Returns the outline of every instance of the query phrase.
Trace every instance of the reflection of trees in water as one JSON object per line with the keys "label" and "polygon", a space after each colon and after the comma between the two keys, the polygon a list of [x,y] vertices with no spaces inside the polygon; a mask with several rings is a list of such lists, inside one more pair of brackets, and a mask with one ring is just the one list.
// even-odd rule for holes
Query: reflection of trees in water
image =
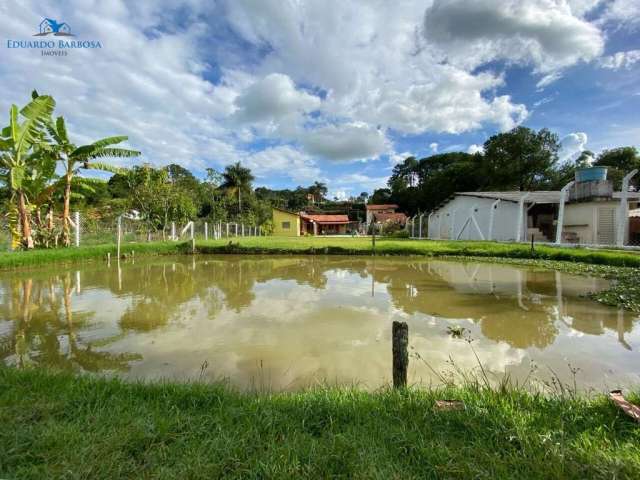
{"label": "reflection of trees in water", "polygon": [[367,267],[377,282],[386,284],[394,306],[409,314],[419,313],[455,319],[470,319],[479,324],[483,335],[495,341],[503,341],[516,348],[538,347],[542,348],[552,344],[559,332],[559,322],[584,333],[599,335],[608,329],[618,332],[619,337],[624,345],[624,333],[630,332],[633,326],[633,318],[621,312],[617,314],[611,309],[585,299],[578,298],[578,295],[586,292],[584,283],[587,279],[562,283],[563,276],[556,272],[533,271],[502,265],[438,261],[415,261],[410,263],[378,262]]}
{"label": "reflection of trees in water", "polygon": [[372,294],[380,283],[386,288],[394,307],[410,315],[423,314],[453,319],[470,319],[479,324],[482,334],[492,340],[503,341],[516,348],[544,347],[552,343],[558,334],[561,323],[581,332],[598,335],[609,329],[617,331],[624,346],[624,333],[632,330],[633,321],[630,315],[617,315],[612,310],[576,297],[585,287],[552,272],[537,272],[499,265],[439,261],[356,257],[266,257],[229,256],[173,259],[164,258],[123,265],[119,272],[115,264],[110,268],[88,268],[82,272],[83,288],[108,290],[115,297],[126,299],[127,306],[118,321],[120,331],[115,336],[99,340],[83,339],[82,331],[90,327],[95,315],[94,311],[78,312],[73,309],[75,277],[68,273],[53,275],[46,272],[8,275],[0,280],[0,288],[4,298],[0,305],[0,318],[12,320],[9,332],[0,336],[0,358],[22,364],[34,362],[66,369],[99,370],[126,370],[131,361],[140,357],[133,354],[114,354],[95,350],[125,336],[127,331],[149,332],[189,317],[194,299],[203,307],[212,319],[226,308],[237,313],[254,303],[256,285],[276,280],[291,281],[318,289],[325,289],[332,271],[346,272],[372,282]]}
{"label": "reflection of trees in water", "polygon": [[[140,359],[139,355],[125,353],[117,354],[94,350],[94,342],[83,340],[78,332],[87,326],[94,314],[93,312],[72,312],[72,283],[69,272],[61,276],[55,276],[44,280],[28,278],[24,279],[13,279],[0,283],[5,298],[0,307],[2,316],[14,320],[10,334],[3,338],[0,349],[0,357],[4,362],[12,358],[18,367],[34,364],[74,371],[80,370],[96,372],[108,370],[127,370],[130,361]],[[109,343],[109,339],[101,339],[101,345]]]}

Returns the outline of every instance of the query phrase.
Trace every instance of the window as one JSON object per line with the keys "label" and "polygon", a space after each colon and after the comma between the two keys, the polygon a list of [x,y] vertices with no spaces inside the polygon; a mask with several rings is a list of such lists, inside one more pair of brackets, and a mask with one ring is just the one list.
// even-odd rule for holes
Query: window
{"label": "window", "polygon": [[283,230],[287,230],[290,229],[290,222],[282,222],[282,228]]}

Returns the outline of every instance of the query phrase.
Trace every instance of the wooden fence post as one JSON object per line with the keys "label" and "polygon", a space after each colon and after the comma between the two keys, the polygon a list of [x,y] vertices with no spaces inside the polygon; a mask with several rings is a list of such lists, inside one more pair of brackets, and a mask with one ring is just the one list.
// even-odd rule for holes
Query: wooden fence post
{"label": "wooden fence post", "polygon": [[122,217],[120,214],[117,219],[117,259],[119,263],[120,258],[121,238],[122,223],[121,221]]}
{"label": "wooden fence post", "polygon": [[375,256],[376,254],[376,230],[375,221],[372,225],[372,255]]}
{"label": "wooden fence post", "polygon": [[393,321],[392,328],[392,343],[393,365],[393,384],[394,388],[404,388],[407,384],[407,375],[409,359],[408,356],[408,326],[406,322]]}

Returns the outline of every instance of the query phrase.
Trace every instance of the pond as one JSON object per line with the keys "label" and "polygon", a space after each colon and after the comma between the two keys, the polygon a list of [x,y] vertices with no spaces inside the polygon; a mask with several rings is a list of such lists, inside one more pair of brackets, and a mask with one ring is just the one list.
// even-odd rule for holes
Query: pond
{"label": "pond", "polygon": [[639,384],[640,330],[637,315],[598,304],[584,295],[608,286],[605,280],[508,265],[400,257],[183,256],[146,258],[109,265],[99,262],[73,267],[52,266],[45,269],[0,273],[0,362],[17,367],[40,365],[73,371],[115,375],[130,379],[225,380],[240,388],[294,390],[316,384],[348,384],[373,389],[391,382],[391,322],[396,319],[408,322],[411,353],[409,379],[412,383],[437,384],[443,371],[479,372],[477,357],[494,380],[506,374],[519,382],[532,376],[542,383],[555,376],[582,389],[602,389]]}

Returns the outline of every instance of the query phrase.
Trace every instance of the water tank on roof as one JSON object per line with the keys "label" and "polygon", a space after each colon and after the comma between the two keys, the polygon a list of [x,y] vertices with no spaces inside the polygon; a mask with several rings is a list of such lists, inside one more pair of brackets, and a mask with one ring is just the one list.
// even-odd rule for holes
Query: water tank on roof
{"label": "water tank on roof", "polygon": [[569,197],[570,201],[586,202],[587,201],[602,201],[611,200],[613,193],[613,187],[611,182],[607,180],[607,167],[590,167],[576,170],[575,175],[575,185],[571,188]]}
{"label": "water tank on roof", "polygon": [[594,167],[583,168],[577,169],[575,173],[575,182],[582,182],[607,181],[607,167],[598,166]]}

